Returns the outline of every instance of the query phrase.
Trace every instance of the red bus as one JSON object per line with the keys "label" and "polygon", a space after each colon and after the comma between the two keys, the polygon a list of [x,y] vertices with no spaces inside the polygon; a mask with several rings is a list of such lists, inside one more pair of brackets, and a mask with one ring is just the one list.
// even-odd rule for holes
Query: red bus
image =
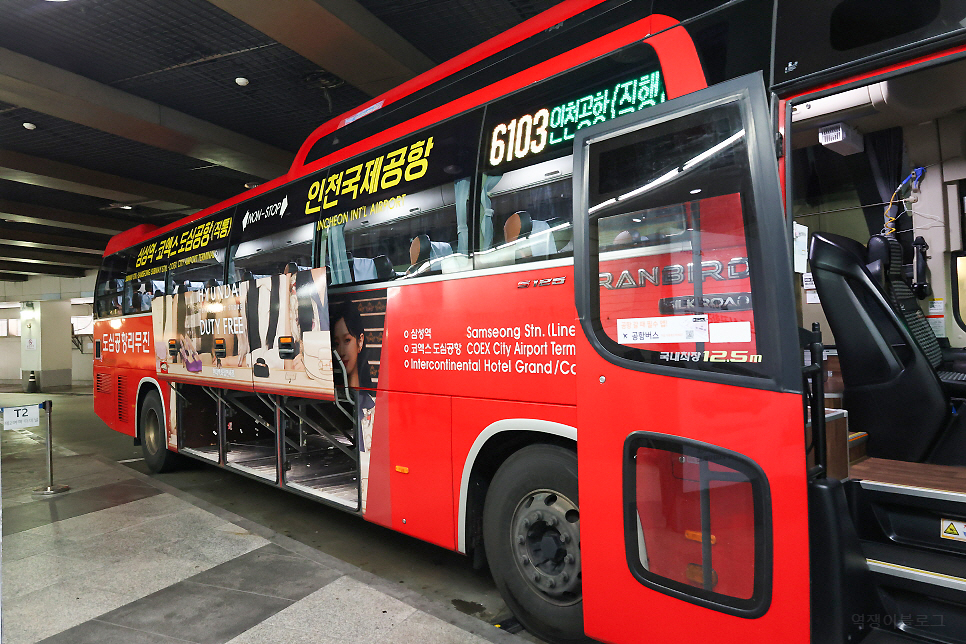
{"label": "red bus", "polygon": [[189,455],[487,562],[502,596],[526,628],[548,641],[669,642],[696,635],[720,642],[961,642],[966,628],[966,463],[956,347],[966,345],[960,288],[966,146],[966,3],[938,0],[916,3],[822,0],[818,2],[570,0],[320,127],[304,142],[288,174],[161,229],[142,225],[110,240],[95,292],[95,410],[106,423],[141,443],[150,469],[162,471]]}

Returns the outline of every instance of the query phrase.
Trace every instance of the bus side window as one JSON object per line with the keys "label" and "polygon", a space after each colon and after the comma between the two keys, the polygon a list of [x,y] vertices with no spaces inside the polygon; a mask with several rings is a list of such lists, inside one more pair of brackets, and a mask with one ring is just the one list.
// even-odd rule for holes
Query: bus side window
{"label": "bus side window", "polygon": [[640,583],[662,592],[746,614],[760,613],[767,608],[771,579],[769,554],[771,533],[768,481],[758,465],[743,456],[684,439],[634,431],[624,444],[625,543],[631,572]]}
{"label": "bus side window", "polygon": [[228,279],[229,283],[245,281],[249,279],[281,274],[285,272],[295,272],[312,268],[312,246],[315,223],[308,223],[300,226],[279,231],[254,239],[244,240],[231,246],[229,262],[230,269]]}
{"label": "bus side window", "polygon": [[389,280],[420,275],[461,272],[470,268],[470,262],[468,257],[469,178],[465,177],[423,190],[411,195],[405,195],[404,206],[399,214],[375,225],[353,221],[345,226],[345,246],[353,283],[375,280]]}
{"label": "bus side window", "polygon": [[482,268],[555,258],[572,256],[572,155],[517,168],[501,175],[484,175],[481,184],[481,211],[479,249],[475,258],[476,268]]}
{"label": "bus side window", "polygon": [[212,251],[213,256],[209,259],[200,260],[183,266],[176,266],[168,271],[168,284],[169,294],[177,294],[182,292],[202,290],[204,288],[223,284],[223,261],[225,253],[224,249]]}
{"label": "bus side window", "polygon": [[[125,278],[132,266],[131,257],[125,253],[117,253],[106,258],[97,277],[95,289],[95,314],[97,318],[103,318],[121,316],[123,307],[126,283]],[[123,312],[128,313],[134,312],[129,310]]]}
{"label": "bus side window", "polygon": [[590,249],[598,284],[594,298],[595,333],[606,351],[623,360],[674,367],[679,370],[698,370],[764,378],[772,377],[775,367],[774,300],[766,295],[769,276],[764,275],[759,230],[745,112],[737,101],[686,114],[673,120],[626,131],[588,146],[585,173]]}
{"label": "bus side window", "polygon": [[573,141],[579,130],[657,105],[666,99],[658,55],[645,43],[635,43],[622,50],[525,88],[487,105],[479,161],[482,171],[479,196],[481,211],[474,264],[476,268],[488,268],[551,259],[570,258],[573,254]]}
{"label": "bus side window", "polygon": [[[343,196],[352,184],[343,183],[338,208],[349,214],[347,220],[328,229],[328,254],[334,283],[380,281],[434,274],[456,273],[470,269],[470,228],[473,204],[470,194],[482,112],[475,111],[435,126],[346,163],[346,168],[338,167],[331,171],[337,177],[354,178],[368,176],[360,169],[379,166],[376,162],[393,163],[405,152],[406,171],[390,170],[383,164],[381,189],[368,194],[352,189],[351,199]],[[344,255],[347,271],[339,271],[336,263]],[[344,250],[336,242],[344,240]]]}
{"label": "bus side window", "polygon": [[125,281],[122,302],[122,311],[124,315],[137,314],[151,311],[153,296],[154,298],[155,287],[151,280],[147,279],[138,279],[129,279]]}

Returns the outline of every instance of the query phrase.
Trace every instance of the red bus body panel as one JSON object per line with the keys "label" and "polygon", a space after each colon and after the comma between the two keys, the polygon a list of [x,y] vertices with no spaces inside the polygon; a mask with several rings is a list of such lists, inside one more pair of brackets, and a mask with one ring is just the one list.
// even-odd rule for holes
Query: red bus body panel
{"label": "red bus body panel", "polygon": [[142,379],[155,377],[155,364],[150,313],[134,316],[95,321],[93,339],[101,345],[101,359],[95,359],[93,364],[95,394],[94,399],[95,413],[114,430],[133,436],[136,432],[137,393]]}
{"label": "red bus body panel", "polygon": [[[592,637],[609,642],[676,641],[688,633],[713,634],[714,642],[742,644],[753,641],[809,642],[809,571],[806,479],[801,433],[801,396],[622,370],[601,358],[584,339],[578,345],[580,368],[577,378],[580,397],[577,409],[578,427],[582,542],[594,545],[582,550],[585,630]],[[643,586],[630,572],[625,554],[622,478],[623,445],[628,433],[637,430],[664,433],[728,448],[753,460],[765,472],[771,492],[773,567],[771,604],[766,614],[753,620],[690,604]],[[725,578],[728,566],[740,564],[726,561],[718,576]]]}

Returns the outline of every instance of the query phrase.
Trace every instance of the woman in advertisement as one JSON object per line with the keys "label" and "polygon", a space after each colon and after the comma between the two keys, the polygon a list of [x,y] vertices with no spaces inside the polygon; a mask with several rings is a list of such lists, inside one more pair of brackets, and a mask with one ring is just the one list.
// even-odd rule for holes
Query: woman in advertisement
{"label": "woman in advertisement", "polygon": [[360,387],[369,389],[373,387],[369,373],[368,363],[365,357],[365,336],[363,322],[357,306],[354,302],[344,302],[333,309],[332,318],[335,322],[332,327],[333,345],[342,360],[346,373],[347,384],[350,388],[355,389]]}
{"label": "woman in advertisement", "polygon": [[365,514],[369,472],[371,443],[374,418],[374,394],[360,389],[373,389],[368,362],[365,356],[365,332],[362,319],[356,303],[350,301],[335,307],[332,313],[332,337],[333,345],[343,364],[346,376],[346,385],[355,391],[357,403],[357,420],[360,463],[361,509]]}

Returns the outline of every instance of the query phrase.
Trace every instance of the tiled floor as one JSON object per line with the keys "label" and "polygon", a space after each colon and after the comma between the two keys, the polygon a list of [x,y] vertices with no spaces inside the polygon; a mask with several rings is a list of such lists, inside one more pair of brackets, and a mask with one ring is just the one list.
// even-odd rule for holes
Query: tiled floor
{"label": "tiled floor", "polygon": [[3,644],[30,644],[41,641],[53,644],[159,644],[172,642],[250,644],[318,644],[386,642],[453,643],[518,642],[522,640],[444,605],[437,604],[354,567],[107,460],[59,449],[55,461],[55,481],[71,484],[71,492],[49,499],[39,499],[30,493],[45,480],[43,447],[32,433],[3,431],[1,471],[3,476],[2,618]]}

